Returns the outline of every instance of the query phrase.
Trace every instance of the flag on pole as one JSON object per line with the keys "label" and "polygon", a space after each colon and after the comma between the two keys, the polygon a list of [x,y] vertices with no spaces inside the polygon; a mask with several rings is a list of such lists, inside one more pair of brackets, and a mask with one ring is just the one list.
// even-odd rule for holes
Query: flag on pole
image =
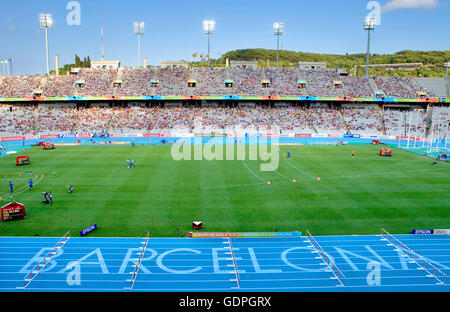
{"label": "flag on pole", "polygon": [[200,56],[200,58],[203,58],[203,52]]}
{"label": "flag on pole", "polygon": [[194,53],[193,56],[195,59],[197,57],[197,53]]}

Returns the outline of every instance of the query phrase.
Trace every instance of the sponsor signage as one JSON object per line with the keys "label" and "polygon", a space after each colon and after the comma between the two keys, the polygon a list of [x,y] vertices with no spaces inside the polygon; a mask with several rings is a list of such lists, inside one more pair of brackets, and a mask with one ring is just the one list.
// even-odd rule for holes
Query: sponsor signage
{"label": "sponsor signage", "polygon": [[59,138],[59,135],[57,134],[53,134],[55,135],[40,135],[40,139],[48,139]]}
{"label": "sponsor signage", "polygon": [[95,224],[81,231],[80,232],[80,236],[84,236],[89,233],[95,230],[96,228],[97,230],[97,224]]}
{"label": "sponsor signage", "polygon": [[1,141],[12,141],[19,140],[23,140],[23,136],[18,136],[14,137],[3,137],[2,136]]}
{"label": "sponsor signage", "polygon": [[263,132],[262,137],[278,137],[281,135],[277,134],[268,133],[264,133]]}
{"label": "sponsor signage", "polygon": [[411,234],[420,235],[425,235],[434,234],[434,230],[432,229],[421,229],[417,230],[412,230]]}
{"label": "sponsor signage", "polygon": [[361,137],[360,134],[344,134],[343,137],[346,138],[359,138]]}
{"label": "sponsor signage", "polygon": [[297,133],[296,132],[295,137],[311,137],[311,134],[307,134]]}
{"label": "sponsor signage", "polygon": [[23,139],[26,140],[30,140],[37,139],[37,136],[23,136]]}
{"label": "sponsor signage", "polygon": [[239,232],[201,232],[195,232],[193,233],[189,233],[189,237],[198,238],[206,238],[227,237],[301,237],[303,233],[299,232]]}
{"label": "sponsor signage", "polygon": [[142,136],[147,137],[160,137],[160,134],[158,133],[146,133]]}
{"label": "sponsor signage", "polygon": [[61,138],[76,138],[76,134],[62,134],[58,136]]}
{"label": "sponsor signage", "polygon": [[439,235],[450,235],[450,229],[420,229],[418,230],[412,230],[411,234],[422,235],[432,235],[430,234]]}

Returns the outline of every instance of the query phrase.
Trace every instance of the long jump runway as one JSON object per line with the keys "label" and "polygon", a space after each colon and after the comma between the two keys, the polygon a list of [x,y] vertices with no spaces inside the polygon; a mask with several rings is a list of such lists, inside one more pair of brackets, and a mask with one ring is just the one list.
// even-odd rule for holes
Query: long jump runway
{"label": "long jump runway", "polygon": [[[28,237],[0,237],[0,291],[5,292],[140,292],[249,292],[348,291],[416,291],[449,292],[450,288],[447,276],[450,272],[450,235],[398,235],[394,237],[427,260],[423,263],[393,245],[381,235],[367,236],[330,236],[314,237],[314,243],[307,236],[278,238],[150,238],[143,249],[144,238],[103,238],[71,237],[42,268],[43,258],[58,242],[60,238]],[[39,262],[41,266],[39,273],[30,280],[30,272]],[[320,244],[320,251],[315,247]]]}

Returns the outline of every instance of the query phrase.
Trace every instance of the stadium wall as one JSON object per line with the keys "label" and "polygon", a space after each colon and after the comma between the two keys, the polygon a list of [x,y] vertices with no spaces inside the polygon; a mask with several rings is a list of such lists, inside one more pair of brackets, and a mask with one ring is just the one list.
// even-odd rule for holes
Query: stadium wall
{"label": "stadium wall", "polygon": [[[341,135],[335,134],[313,134],[295,133],[283,135],[264,133],[253,135],[230,133],[225,137],[201,136],[202,140],[193,140],[200,137],[192,134],[178,134],[174,137],[171,133],[117,134],[112,133],[101,136],[90,134],[61,134],[29,136],[0,137],[0,141],[3,147],[14,146],[12,145],[30,146],[42,142],[48,142],[62,145],[67,144],[73,145],[75,144],[84,145],[121,144],[152,145],[184,144],[188,143],[195,144],[200,141],[203,144],[216,144],[221,142],[224,144],[249,144],[252,137],[267,138],[268,143],[271,142],[270,138],[275,138],[280,145],[293,145],[297,144],[306,145],[334,145],[339,142],[350,144],[371,144],[373,140],[379,140],[381,144],[407,145],[408,137],[398,136],[391,136],[348,134]],[[422,138],[410,137],[409,139],[411,146],[414,142],[423,144],[432,142],[430,138]],[[450,141],[440,140],[433,140],[433,145],[443,146],[447,143],[450,147]]]}
{"label": "stadium wall", "polygon": [[168,101],[166,102],[175,101],[262,101],[309,102],[339,102],[346,103],[350,102],[363,103],[450,103],[450,99],[444,98],[387,98],[389,97],[379,98],[374,97],[368,98],[338,97],[293,96],[245,96],[232,95],[228,96],[137,96],[133,97],[129,96],[106,96],[94,97],[90,96],[84,97],[33,97],[11,98],[0,98],[0,103],[21,103],[62,102],[93,102],[116,101]]}

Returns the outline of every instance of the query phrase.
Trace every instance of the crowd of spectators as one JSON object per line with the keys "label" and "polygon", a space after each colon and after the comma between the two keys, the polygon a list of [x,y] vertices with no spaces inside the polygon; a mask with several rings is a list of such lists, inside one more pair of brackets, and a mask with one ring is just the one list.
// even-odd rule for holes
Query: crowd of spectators
{"label": "crowd of spectators", "polygon": [[30,106],[20,105],[0,105],[0,135],[9,135],[13,136],[20,135],[32,135],[35,130],[35,124],[34,107]]}
{"label": "crowd of spectators", "polygon": [[[74,104],[60,104],[54,103],[34,105],[4,104],[0,105],[0,136],[33,135],[44,134],[115,133],[125,133],[180,132],[184,133],[237,132],[251,133],[260,130],[276,129],[282,133],[297,133],[340,134],[350,133],[378,135],[406,136],[409,132],[412,136],[423,137],[427,126],[427,110],[404,110],[389,108],[383,109],[376,105],[358,106],[344,105],[336,107],[320,104],[308,106],[272,106],[249,104],[237,106],[211,105],[183,106],[176,105],[147,107],[139,104],[123,107],[99,104],[88,107],[78,107]],[[450,117],[450,107],[435,107],[431,116],[431,128],[441,135],[446,133]]]}
{"label": "crowd of spectators", "polygon": [[423,137],[425,133],[427,116],[426,110],[417,110],[413,111],[407,110],[385,109],[384,114],[384,119],[386,134],[393,136],[408,136],[408,134],[413,137]]}
{"label": "crowd of spectators", "polygon": [[270,82],[270,95],[273,96],[283,95],[286,96],[308,96],[306,84],[303,88],[300,88],[298,83],[299,79],[298,71],[293,68],[266,68],[265,73],[267,78]]}
{"label": "crowd of spectators", "polygon": [[[382,91],[386,97],[407,98],[419,98],[419,92],[425,92],[430,96],[434,96],[411,79],[402,77],[367,77],[342,76],[335,70],[298,70],[294,68],[260,68],[256,69],[228,68],[168,68],[150,67],[148,68],[90,69],[83,68],[76,73],[70,73],[66,75],[32,76],[7,76],[0,80],[0,97],[32,97],[34,91],[43,96],[49,97],[94,96],[145,96],[149,95],[166,96],[187,96],[191,95],[208,96],[238,95],[243,96],[305,96],[328,97],[375,97],[375,91]],[[305,88],[299,88],[298,83],[299,79],[305,81]],[[233,80],[233,84],[226,87],[225,80]],[[262,80],[269,80],[269,85],[263,87]],[[189,80],[196,81],[195,85],[189,85]],[[159,82],[152,84],[151,80]]]}
{"label": "crowd of spectators", "polygon": [[423,88],[417,85],[412,79],[404,77],[373,77],[373,80],[379,90],[383,91],[386,97],[403,98],[418,98],[419,96],[418,92],[424,92],[430,97],[434,96],[430,91]]}
{"label": "crowd of spectators", "polygon": [[77,76],[77,81],[75,81],[75,87],[78,96],[111,96],[113,92],[112,93],[114,81],[116,80],[118,71],[117,69],[82,69]]}
{"label": "crowd of spectators", "polygon": [[350,133],[365,134],[382,134],[382,130],[383,128],[379,111],[378,107],[373,105],[366,105],[363,107],[358,107],[347,106],[343,105],[341,112],[346,125]]}
{"label": "crowd of spectators", "polygon": [[39,90],[40,85],[43,77],[38,75],[28,76],[11,76],[13,75],[4,77],[3,78],[0,83],[0,97],[6,98],[33,97],[33,92]]}
{"label": "crowd of spectators", "polygon": [[343,122],[337,109],[333,108],[329,108],[323,105],[318,105],[318,106],[311,108],[307,110],[307,118],[313,127],[319,134],[326,133],[337,134],[346,132],[345,126]]}

